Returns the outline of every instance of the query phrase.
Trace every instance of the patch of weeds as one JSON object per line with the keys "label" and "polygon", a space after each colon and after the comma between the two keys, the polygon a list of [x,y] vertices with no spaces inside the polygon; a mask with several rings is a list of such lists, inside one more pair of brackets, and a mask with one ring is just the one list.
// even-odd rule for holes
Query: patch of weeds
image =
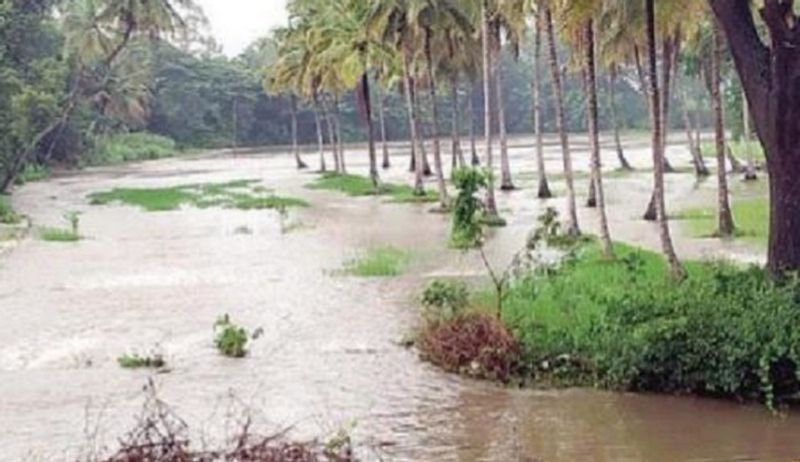
{"label": "patch of weeds", "polygon": [[28,164],[16,178],[14,183],[17,185],[21,185],[32,182],[40,181],[49,178],[52,173],[48,167],[38,164]]}
{"label": "patch of weeds", "polygon": [[142,356],[138,354],[126,354],[117,358],[117,362],[121,368],[132,369],[147,368],[160,369],[166,367],[166,362],[161,354],[157,353],[152,355]]}
{"label": "patch of weeds", "polygon": [[469,304],[469,291],[465,282],[454,280],[433,280],[424,289],[421,299],[424,310],[424,317],[429,323],[433,323],[452,319],[463,314]]}
{"label": "patch of weeds", "polygon": [[345,263],[343,273],[360,277],[392,277],[401,275],[410,260],[409,253],[403,250],[391,247],[382,247],[369,250],[366,254]]}
{"label": "patch of weeds", "polygon": [[236,358],[244,358],[247,354],[247,346],[249,339],[247,331],[243,328],[233,323],[227,313],[217,319],[214,324],[215,340],[215,344],[220,353],[227,357]]}
{"label": "patch of weeds", "polygon": [[259,180],[235,180],[224,183],[214,183],[196,184],[159,188],[116,188],[110,191],[93,193],[89,197],[91,205],[104,205],[114,203],[120,203],[139,207],[150,212],[170,211],[176,210],[185,205],[203,208],[219,207],[243,210],[254,210],[275,209],[291,207],[308,207],[308,203],[300,199],[279,196],[269,193],[267,189],[255,185]]}
{"label": "patch of weeds", "polygon": [[[748,242],[762,246],[766,245],[769,233],[769,205],[766,198],[757,198],[753,199],[741,199],[732,201],[732,213],[734,218],[735,228],[734,238],[742,238]],[[716,208],[696,208],[686,210],[675,216],[676,220],[681,220],[692,237],[718,237],[717,232],[718,225]]]}
{"label": "patch of weeds", "polygon": [[412,187],[390,183],[383,183],[376,189],[370,178],[358,175],[330,173],[325,173],[312,183],[305,186],[310,189],[335,191],[340,192],[352,197],[377,196],[387,196],[390,203],[423,203],[434,202],[438,200],[438,194],[434,192],[427,192],[422,196],[416,195]]}
{"label": "patch of weeds", "polygon": [[18,224],[22,221],[22,217],[15,212],[11,206],[6,196],[0,196],[0,223],[9,225]]}
{"label": "patch of weeds", "polygon": [[497,215],[490,215],[483,213],[478,218],[481,224],[490,227],[503,227],[507,226],[507,221],[503,218]]}
{"label": "patch of weeds", "polygon": [[64,215],[64,220],[68,222],[69,228],[42,228],[40,231],[40,238],[45,241],[52,242],[75,242],[81,240],[82,238],[79,232],[79,227],[80,221],[78,212],[69,212]]}

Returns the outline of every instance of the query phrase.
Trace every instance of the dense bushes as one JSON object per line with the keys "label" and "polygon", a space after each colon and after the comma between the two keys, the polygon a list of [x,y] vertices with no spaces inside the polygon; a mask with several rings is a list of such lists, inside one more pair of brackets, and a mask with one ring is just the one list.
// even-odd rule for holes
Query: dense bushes
{"label": "dense bushes", "polygon": [[417,344],[423,358],[449,371],[476,377],[502,381],[508,381],[516,371],[519,347],[517,342],[501,321],[490,315],[478,313],[471,313],[429,325],[423,331],[418,339]]}
{"label": "dense bushes", "polygon": [[98,165],[115,164],[132,161],[151,160],[174,156],[178,153],[177,145],[172,139],[165,137],[148,133],[141,132],[137,133],[120,134],[98,139],[93,149],[86,155],[85,162],[89,165]]}
{"label": "dense bushes", "polygon": [[590,244],[554,273],[530,276],[514,285],[504,306],[504,319],[522,343],[524,363],[529,373],[541,380],[554,378],[573,384],[593,383],[612,388],[677,393],[686,392],[761,400],[771,405],[800,392],[800,316],[798,284],[793,282],[778,286],[758,268],[742,269],[722,263],[692,263],[687,265],[690,277],[679,285],[669,281],[662,260],[655,254],[620,245],[615,249],[620,258],[613,262],[603,261],[596,246]]}

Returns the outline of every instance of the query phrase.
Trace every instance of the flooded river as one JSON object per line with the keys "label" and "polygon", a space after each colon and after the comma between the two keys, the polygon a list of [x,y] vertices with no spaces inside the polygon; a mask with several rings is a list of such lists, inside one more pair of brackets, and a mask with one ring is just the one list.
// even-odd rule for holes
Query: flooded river
{"label": "flooded river", "polygon": [[[27,239],[0,257],[0,460],[75,460],[89,438],[108,445],[132,425],[149,373],[119,369],[115,358],[128,351],[146,352],[159,344],[172,371],[154,376],[162,397],[199,433],[218,434],[232,403],[252,409],[258,422],[271,430],[293,425],[296,437],[310,438],[354,422],[354,436],[366,460],[415,461],[790,461],[800,457],[800,415],[775,416],[760,407],[703,399],[611,393],[591,390],[541,391],[506,389],[449,375],[419,361],[414,351],[397,344],[417,321],[416,295],[427,280],[440,275],[481,275],[479,260],[447,249],[448,217],[427,212],[427,206],[389,204],[378,198],[353,198],[303,187],[315,176],[296,172],[289,157],[263,154],[237,155],[221,154],[91,170],[28,185],[14,194],[14,205],[39,225],[61,225],[66,211],[81,211],[81,231],[87,239],[73,245]],[[256,178],[279,194],[305,198],[312,207],[290,213],[303,227],[283,235],[275,212],[208,209],[150,213],[123,206],[89,206],[86,194],[119,186],[150,187]],[[522,190],[498,194],[499,207],[510,223],[494,235],[489,248],[495,261],[505,261],[521,244],[544,204],[533,197],[533,149],[513,148],[512,162]],[[653,225],[637,220],[649,198],[650,173],[643,172],[607,180],[612,233],[617,238],[657,249],[658,238]],[[414,262],[402,277],[376,280],[336,275],[343,263],[367,248],[388,245],[411,250]],[[219,356],[212,343],[214,319],[225,312],[244,327],[265,329],[245,360],[231,360]],[[676,227],[678,251],[685,257],[729,257],[758,261],[761,254],[740,244],[682,238]],[[669,202],[673,208],[713,196],[713,184],[696,185],[690,173],[668,176]],[[649,162],[646,140],[632,140],[631,158],[643,169]],[[385,179],[407,182],[406,157],[398,157]],[[363,153],[351,151],[349,166],[352,172],[366,171]],[[583,229],[593,230],[594,213],[582,208]],[[558,151],[548,147],[550,172],[558,172]],[[673,148],[674,163],[687,164],[680,147]],[[585,151],[576,153],[578,167],[589,165]],[[563,182],[553,179],[554,190],[563,191]],[[578,184],[585,190],[589,179],[578,178]],[[236,232],[246,225],[252,234]],[[560,207],[561,198],[548,202]]]}

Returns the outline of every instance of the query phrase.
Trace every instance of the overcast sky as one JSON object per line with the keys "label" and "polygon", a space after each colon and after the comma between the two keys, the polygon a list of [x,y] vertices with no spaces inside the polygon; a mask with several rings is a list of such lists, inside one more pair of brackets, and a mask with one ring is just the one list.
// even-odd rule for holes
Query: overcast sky
{"label": "overcast sky", "polygon": [[274,27],[286,25],[287,15],[285,8],[286,0],[197,0],[204,10],[211,23],[214,36],[223,47],[226,55],[234,56],[240,53],[250,43],[255,39],[264,35]]}

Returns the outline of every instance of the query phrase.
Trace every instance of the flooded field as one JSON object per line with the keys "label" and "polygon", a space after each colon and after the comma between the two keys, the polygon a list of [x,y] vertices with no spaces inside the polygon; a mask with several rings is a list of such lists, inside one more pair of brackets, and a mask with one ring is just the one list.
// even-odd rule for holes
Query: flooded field
{"label": "flooded field", "polygon": [[[357,198],[305,188],[315,174],[295,171],[290,156],[256,152],[236,156],[222,153],[72,173],[23,187],[12,197],[15,207],[39,225],[61,225],[64,212],[80,211],[82,242],[67,244],[28,239],[0,256],[0,443],[2,460],[75,460],[89,438],[109,445],[132,424],[149,373],[120,369],[115,358],[129,351],[146,351],[157,345],[164,351],[171,371],[154,377],[162,396],[199,432],[219,436],[232,405],[252,408],[258,423],[271,430],[292,426],[298,438],[311,438],[355,422],[354,438],[367,460],[428,461],[722,461],[735,460],[788,461],[800,457],[800,415],[775,416],[762,407],[695,398],[623,394],[589,390],[541,391],[509,389],[441,373],[398,343],[417,321],[416,296],[425,281],[438,275],[483,275],[478,258],[447,249],[449,217],[428,212],[429,206],[387,203],[381,198]],[[116,187],[153,187],[256,178],[278,194],[305,199],[312,206],[289,212],[300,228],[283,234],[277,212],[204,209],[149,213],[128,206],[90,206],[86,195]],[[658,249],[656,226],[639,220],[651,193],[650,155],[645,138],[628,140],[630,158],[640,172],[609,176],[606,185],[613,238]],[[563,196],[544,203],[534,198],[534,152],[528,140],[518,140],[511,159],[520,190],[498,194],[498,206],[510,225],[494,233],[489,244],[492,258],[502,263],[520,247],[544,206],[562,206]],[[362,279],[337,274],[343,263],[369,248],[389,245],[411,251],[412,264],[402,277],[384,279]],[[225,312],[250,329],[265,329],[246,359],[232,360],[219,356],[212,343],[214,319]],[[686,238],[673,223],[678,253],[685,258],[729,258],[760,262],[761,252],[742,243]],[[698,185],[690,172],[667,176],[668,206],[672,211],[713,198],[713,180]],[[559,150],[550,142],[547,149],[552,188],[562,196]],[[386,180],[408,182],[407,159],[398,145],[392,170],[382,172]],[[588,184],[586,143],[576,138],[576,165],[583,173],[577,180],[583,197]],[[350,172],[366,173],[366,159],[363,150],[348,151]],[[689,158],[680,144],[669,149],[674,165],[686,168]],[[596,224],[592,210],[581,207],[582,228],[590,233]],[[609,172],[615,165],[612,151],[605,152]]]}

